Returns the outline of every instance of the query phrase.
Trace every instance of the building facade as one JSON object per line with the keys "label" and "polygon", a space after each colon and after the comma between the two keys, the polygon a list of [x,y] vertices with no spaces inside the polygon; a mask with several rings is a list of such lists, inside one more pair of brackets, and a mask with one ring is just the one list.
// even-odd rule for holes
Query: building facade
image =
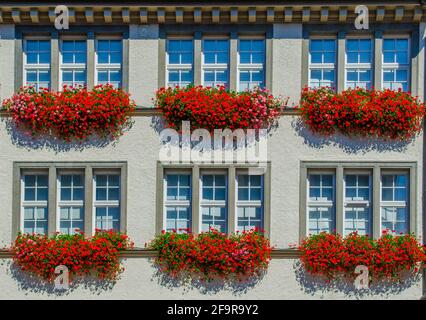
{"label": "building facade", "polygon": [[[186,288],[159,281],[148,255],[129,255],[123,262],[126,269],[117,283],[109,288],[87,288],[82,286],[60,295],[33,284],[10,265],[10,257],[4,256],[0,274],[0,299],[57,297],[83,299],[98,298],[187,299],[242,298],[246,299],[371,298],[421,299],[424,289],[420,278],[392,289],[374,288],[362,295],[349,288],[333,288],[316,283],[298,270],[297,261],[287,248],[309,234],[335,230],[344,235],[355,230],[378,237],[385,228],[423,236],[423,133],[407,143],[339,136],[325,137],[314,134],[300,125],[298,113],[294,109],[305,86],[334,86],[338,91],[355,86],[408,90],[423,101],[425,74],[425,8],[420,1],[375,1],[374,5],[364,1],[268,1],[214,1],[208,4],[198,1],[158,1],[102,1],[63,1],[69,9],[69,29],[56,30],[54,7],[47,0],[32,4],[15,1],[0,1],[0,96],[2,100],[11,96],[22,85],[31,85],[58,90],[65,84],[92,86],[108,82],[129,92],[138,106],[133,116],[134,124],[115,144],[93,141],[80,145],[23,136],[9,125],[7,114],[3,112],[0,133],[0,201],[2,205],[0,224],[0,242],[5,246],[15,239],[18,232],[65,233],[77,227],[90,234],[97,228],[114,228],[127,233],[137,246],[141,248],[162,230],[189,226],[192,230],[203,231],[212,224],[230,232],[254,226],[263,227],[276,249],[267,274],[256,283],[234,288]],[[164,164],[159,161],[160,147],[158,124],[162,117],[152,106],[156,91],[159,87],[189,84],[211,86],[224,83],[232,90],[242,91],[257,86],[266,87],[276,96],[289,97],[289,105],[267,137],[267,165],[253,174],[249,174],[250,164]],[[356,29],[356,5],[368,5],[369,25],[367,29]],[[168,200],[169,192],[184,195],[178,203]],[[244,188],[254,199],[239,195]]]}

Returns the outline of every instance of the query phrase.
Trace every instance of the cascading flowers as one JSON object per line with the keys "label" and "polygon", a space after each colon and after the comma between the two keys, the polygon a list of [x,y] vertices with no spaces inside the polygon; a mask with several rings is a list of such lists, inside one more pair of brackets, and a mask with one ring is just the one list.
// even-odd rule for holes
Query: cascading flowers
{"label": "cascading flowers", "polygon": [[55,278],[55,268],[62,265],[68,268],[70,278],[77,276],[94,275],[100,279],[115,280],[123,270],[120,264],[119,257],[119,252],[133,247],[133,243],[129,239],[127,235],[112,231],[103,231],[97,230],[94,236],[86,239],[82,232],[71,235],[66,235],[56,234],[50,237],[45,235],[29,234],[19,234],[11,249],[13,256],[13,260],[22,271],[27,272],[49,282]]}
{"label": "cascading flowers", "polygon": [[280,114],[284,104],[284,102],[276,98],[266,90],[257,88],[251,91],[239,92],[229,91],[225,87],[221,86],[215,88],[199,86],[190,86],[182,88],[162,88],[157,91],[155,103],[157,109],[161,111],[169,128],[180,130],[182,121],[189,121],[193,129],[203,128],[213,132],[214,129],[253,129],[268,128]]}
{"label": "cascading flowers", "polygon": [[55,136],[65,141],[75,140],[80,141],[85,140],[92,135],[96,134],[104,138],[117,138],[131,125],[130,114],[135,108],[134,102],[130,100],[129,95],[120,89],[116,89],[110,85],[99,85],[90,90],[84,87],[74,88],[64,86],[63,90],[56,92],[45,89],[37,91],[32,87],[23,87],[9,99],[3,101],[3,108],[7,110],[18,127],[22,127],[30,131],[33,136],[40,135],[46,135]]}
{"label": "cascading flowers", "polygon": [[305,88],[302,93],[299,109],[303,120],[314,132],[324,135],[331,135],[338,132],[347,135],[353,135],[379,137],[395,140],[405,140],[411,138],[421,131],[425,112],[424,104],[419,102],[417,98],[403,91],[366,89],[360,88],[344,90],[340,94],[327,87],[315,89]]}
{"label": "cascading flowers", "polygon": [[179,234],[174,232],[164,232],[148,244],[149,249],[158,250],[158,256],[155,260],[161,271],[173,277],[184,277],[199,278],[203,280],[209,280],[219,278],[224,280],[235,279],[241,279],[258,275],[267,269],[270,259],[271,247],[268,239],[265,238],[262,233],[255,230],[232,234],[230,236],[213,229],[198,235],[190,233]]}
{"label": "cascading flowers", "polygon": [[376,240],[356,233],[352,233],[345,237],[337,234],[323,233],[317,235],[313,235],[303,240],[299,247],[302,265],[308,272],[314,275],[320,275],[332,279],[342,275],[348,278],[355,278],[355,268],[360,265],[368,266],[369,271],[369,276],[371,281],[376,281],[384,279],[391,280],[396,280],[400,279],[403,273],[417,274],[420,270],[421,264],[426,262],[426,252],[425,247],[418,242],[414,235],[410,234],[400,235],[394,235],[386,231],[384,231],[381,237]]}

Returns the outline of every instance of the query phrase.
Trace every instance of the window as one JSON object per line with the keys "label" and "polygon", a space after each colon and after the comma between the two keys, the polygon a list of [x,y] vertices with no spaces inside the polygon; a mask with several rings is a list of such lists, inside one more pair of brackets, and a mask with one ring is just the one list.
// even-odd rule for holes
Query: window
{"label": "window", "polygon": [[27,39],[24,43],[24,85],[29,86],[33,86],[37,90],[44,88],[50,88],[50,71],[51,49],[50,40],[37,40]]}
{"label": "window", "polygon": [[114,40],[110,39],[98,39],[96,42],[96,84],[110,84],[117,88],[120,88],[122,84],[121,82],[122,76],[122,41],[117,39]]}
{"label": "window", "polygon": [[204,86],[215,87],[221,85],[228,87],[229,83],[229,40],[225,39],[205,39],[203,42],[203,82]]}
{"label": "window", "polygon": [[309,234],[318,234],[325,231],[330,233],[335,230],[335,191],[334,174],[330,173],[312,173],[308,175],[308,195],[309,193],[308,207],[309,223],[308,221],[309,230]]}
{"label": "window", "polygon": [[346,88],[354,88],[359,87],[368,89],[372,87],[372,39],[346,39],[346,46]]}
{"label": "window", "polygon": [[201,179],[201,197],[200,210],[202,217],[202,231],[209,231],[211,227],[223,232],[227,233],[227,176],[224,174],[218,174],[202,174]]}
{"label": "window", "polygon": [[167,73],[167,86],[174,87],[178,86],[183,87],[193,83],[193,62],[194,50],[193,43],[192,39],[169,39],[167,42],[167,67],[166,65]]}
{"label": "window", "polygon": [[265,81],[264,69],[265,59],[265,39],[239,39],[238,56],[238,90],[240,91],[249,90],[258,87],[265,87]]}
{"label": "window", "polygon": [[302,162],[301,166],[302,172],[301,189],[303,193],[302,198],[306,199],[306,205],[301,208],[302,216],[301,233],[302,237],[323,232],[336,232],[343,235],[347,235],[354,232],[372,237],[379,238],[384,230],[405,234],[412,232],[416,233],[416,206],[411,206],[410,201],[415,197],[416,185],[414,177],[417,175],[416,162],[401,163],[393,162],[355,162]]}
{"label": "window", "polygon": [[61,40],[61,63],[60,70],[61,84],[60,88],[65,85],[71,87],[86,86],[86,71],[87,49],[86,40]]}
{"label": "window", "polygon": [[75,174],[63,173],[58,176],[58,191],[59,189],[58,199],[59,231],[64,234],[74,234],[77,230],[84,231],[84,175],[80,173]]}
{"label": "window", "polygon": [[336,39],[311,39],[309,47],[309,87],[315,88],[325,86],[334,88],[336,87],[335,80],[336,48]]}
{"label": "window", "polygon": [[111,230],[120,231],[120,175],[111,173],[105,174],[99,173],[94,176],[95,197],[94,201],[95,225],[97,229],[106,230]]}
{"label": "window", "polygon": [[27,233],[48,234],[48,175],[44,173],[25,173],[22,177],[21,208],[23,215],[23,220],[21,223],[21,232]]}
{"label": "window", "polygon": [[371,235],[371,206],[370,202],[371,196],[371,176],[367,173],[363,173],[361,174],[346,174],[345,177],[344,210],[344,231],[345,235],[353,232],[357,232],[361,235]]}
{"label": "window", "polygon": [[236,203],[237,211],[237,230],[241,232],[256,228],[259,230],[263,229],[263,176],[260,175],[237,174],[237,205]]}
{"label": "window", "polygon": [[171,167],[169,163],[164,165],[160,171],[161,177],[158,181],[158,188],[163,191],[163,205],[159,208],[161,212],[161,217],[158,221],[156,228],[157,232],[168,231],[184,232],[188,229],[192,229],[194,233],[207,232],[213,228],[225,233],[240,232],[256,228],[262,230],[268,235],[269,231],[270,201],[270,162],[264,167],[259,167],[247,165],[232,165],[212,168],[209,164],[198,164]]}
{"label": "window", "polygon": [[126,189],[123,185],[127,176],[127,166],[125,162],[89,162],[78,165],[74,162],[14,162],[14,169],[18,178],[13,182],[20,192],[17,196],[18,205],[14,206],[13,223],[18,227],[13,231],[16,236],[18,232],[31,233],[51,234],[57,232],[64,234],[75,234],[78,230],[83,231],[88,235],[93,234],[96,229],[111,230],[126,232]]}
{"label": "window", "polygon": [[191,173],[180,173],[176,174],[172,173],[165,174],[165,209],[166,214],[165,217],[165,231],[174,231],[180,233],[184,233],[191,230],[191,189]]}
{"label": "window", "polygon": [[409,233],[408,216],[408,176],[404,173],[382,173],[381,178],[381,212],[382,230],[390,230],[398,234],[401,233]]}
{"label": "window", "polygon": [[383,41],[383,58],[382,81],[384,89],[390,89],[394,90],[401,89],[404,91],[409,91],[409,69],[410,65],[409,58],[410,60],[409,49],[409,38],[385,38]]}

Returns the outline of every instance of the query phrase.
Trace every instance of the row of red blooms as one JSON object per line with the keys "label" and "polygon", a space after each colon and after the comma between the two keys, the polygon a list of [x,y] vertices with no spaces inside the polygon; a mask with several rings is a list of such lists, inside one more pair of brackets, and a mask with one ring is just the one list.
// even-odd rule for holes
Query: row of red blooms
{"label": "row of red blooms", "polygon": [[228,280],[233,279],[239,280],[250,277],[259,275],[267,269],[270,260],[270,256],[272,248],[267,238],[260,232],[256,230],[247,231],[230,235],[211,229],[210,231],[195,235],[189,232],[180,234],[173,232],[163,232],[147,245],[151,249],[158,250],[158,256],[155,261],[161,271],[172,277],[181,278],[189,277],[192,278],[199,278],[203,280],[220,279]]}
{"label": "row of red blooms", "polygon": [[410,234],[401,235],[397,235],[384,231],[382,235],[379,239],[372,239],[367,236],[363,236],[356,233],[352,233],[345,237],[338,234],[322,233],[317,235],[313,235],[303,240],[299,246],[301,254],[301,261],[304,268],[311,274],[325,277],[331,279],[341,276],[354,279],[355,275],[355,270],[357,266],[363,265],[368,267],[370,281],[376,281],[384,279],[391,280],[397,280],[402,278],[405,274],[417,274],[421,268],[421,264],[426,262],[426,248],[419,243],[414,235]]}
{"label": "row of red blooms", "polygon": [[411,138],[421,131],[425,114],[425,105],[419,102],[417,98],[412,96],[408,93],[402,91],[366,89],[360,88],[345,90],[339,93],[328,87],[323,87],[316,89],[305,88],[302,93],[299,109],[303,120],[312,131],[324,135],[339,133],[346,135],[370,136],[396,140],[405,140]]}
{"label": "row of red blooms", "polygon": [[[44,89],[39,92],[30,87],[21,88],[12,98],[3,101],[3,108],[9,111],[13,119],[18,125],[30,131],[32,135],[43,134],[54,135],[66,141],[77,140],[84,140],[94,134],[115,138],[131,125],[130,115],[135,109],[135,104],[126,93],[109,85],[102,85],[89,90],[83,87],[75,88],[65,88],[61,91],[55,92]],[[299,108],[304,123],[315,132],[324,135],[338,134],[368,136],[400,140],[411,138],[421,131],[425,112],[425,106],[408,93],[400,91],[367,89],[359,88],[345,90],[339,93],[328,87],[315,89],[305,88],[302,93]],[[189,121],[193,129],[204,128],[212,132],[216,129],[257,129],[270,127],[280,115],[287,102],[276,98],[266,90],[258,88],[244,92],[234,92],[220,86],[215,88],[198,86],[189,86],[184,88],[161,88],[156,92],[155,107],[161,111],[168,127],[180,130],[182,121]]]}
{"label": "row of red blooms", "polygon": [[110,85],[99,85],[90,90],[84,87],[73,88],[64,86],[62,91],[50,91],[46,89],[38,91],[31,87],[22,88],[10,98],[3,102],[3,108],[8,110],[16,124],[26,130],[33,135],[49,135],[58,137],[64,141],[85,140],[93,134],[114,139],[121,135],[125,129],[131,126],[130,113],[135,110],[135,104],[130,99],[128,94]]}

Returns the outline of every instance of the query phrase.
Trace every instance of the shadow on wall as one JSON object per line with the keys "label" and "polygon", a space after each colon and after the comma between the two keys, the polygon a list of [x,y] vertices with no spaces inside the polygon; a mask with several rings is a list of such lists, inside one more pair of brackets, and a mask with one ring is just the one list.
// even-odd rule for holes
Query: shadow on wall
{"label": "shadow on wall", "polygon": [[313,133],[304,123],[300,118],[292,120],[291,126],[295,130],[296,134],[304,139],[304,144],[308,145],[309,147],[319,149],[327,147],[334,146],[341,148],[345,152],[349,154],[363,153],[367,153],[371,151],[382,152],[390,152],[388,151],[402,152],[406,151],[409,144],[413,143],[413,139],[402,141],[395,141],[376,138],[348,137],[340,134],[336,134],[332,136],[323,136]]}
{"label": "shadow on wall", "polygon": [[400,294],[414,285],[419,284],[421,279],[420,274],[405,278],[398,282],[382,281],[372,285],[370,285],[369,289],[363,289],[357,290],[352,283],[347,280],[339,279],[328,282],[323,278],[319,278],[307,273],[303,267],[301,262],[298,259],[294,264],[296,279],[304,293],[312,296],[322,294],[343,293],[348,298],[362,299],[363,298],[387,298],[387,297]]}
{"label": "shadow on wall", "polygon": [[172,277],[162,272],[158,266],[153,265],[154,271],[151,281],[156,281],[158,285],[166,288],[171,291],[175,290],[179,290],[179,294],[187,293],[193,290],[198,290],[199,293],[205,295],[213,295],[225,291],[229,292],[236,296],[240,296],[245,294],[259,284],[265,275],[265,272],[255,277],[238,280],[228,280],[216,279],[208,281],[204,281],[200,279],[193,279],[189,274],[186,278],[184,274],[181,277],[177,278]]}
{"label": "shadow on wall", "polygon": [[55,151],[56,153],[72,151],[82,151],[86,149],[99,149],[110,145],[114,146],[118,141],[110,138],[101,138],[95,135],[83,141],[77,141],[65,142],[53,136],[32,136],[31,132],[21,127],[17,128],[15,123],[10,119],[3,120],[6,124],[6,130],[11,138],[11,141],[14,146],[28,150],[37,150],[46,149]]}
{"label": "shadow on wall", "polygon": [[9,266],[7,269],[12,279],[13,279],[17,282],[19,290],[23,291],[27,294],[34,294],[63,297],[69,295],[74,292],[77,288],[81,289],[82,288],[89,291],[92,295],[100,295],[112,290],[116,283],[116,281],[101,280],[94,278],[83,277],[85,279],[74,279],[67,290],[60,290],[55,288],[53,283],[48,283],[35,276],[29,274],[22,271],[17,265],[10,261],[8,261]]}
{"label": "shadow on wall", "polygon": [[[150,127],[159,135],[161,134],[163,130],[167,129],[167,127],[164,118],[161,116],[153,116],[151,120]],[[278,121],[275,121],[267,130],[267,136],[271,136],[277,130],[279,126]],[[171,145],[176,146],[181,145],[180,139],[178,143],[173,143],[170,138],[167,142],[167,143],[171,143]],[[259,141],[259,133],[257,130],[256,133],[255,140],[252,142],[258,143]],[[195,147],[199,142],[200,141],[192,141],[191,143],[191,147]],[[236,142],[234,138],[234,150],[238,150],[239,148],[237,144],[237,140]],[[250,142],[246,142],[244,147],[246,147],[250,146]],[[213,141],[214,135],[210,135],[211,138],[213,143]],[[193,129],[191,127],[191,133],[193,133]],[[164,140],[163,144],[166,143]],[[221,130],[225,130],[223,129],[218,129]],[[179,137],[180,137],[181,140],[181,134]]]}

